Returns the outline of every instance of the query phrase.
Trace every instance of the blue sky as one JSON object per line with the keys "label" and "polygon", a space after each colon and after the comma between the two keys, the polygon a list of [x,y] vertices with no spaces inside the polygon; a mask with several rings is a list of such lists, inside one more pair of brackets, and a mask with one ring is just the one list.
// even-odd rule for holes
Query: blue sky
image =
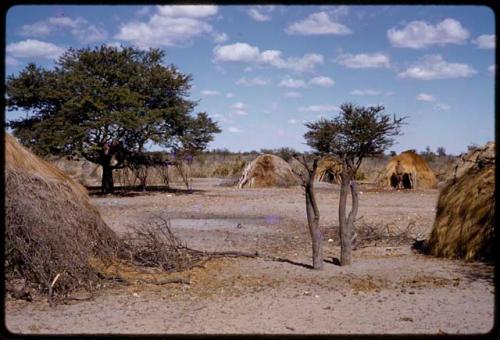
{"label": "blue sky", "polygon": [[[92,46],[103,44],[162,48],[166,53],[165,64],[174,63],[182,72],[193,75],[191,99],[199,101],[196,111],[206,111],[223,128],[209,147],[245,151],[288,146],[300,150],[308,150],[303,137],[306,122],[337,115],[340,104],[348,101],[361,105],[383,104],[387,113],[408,117],[407,124],[391,149],[399,152],[410,148],[422,150],[428,145],[434,150],[441,145],[451,154],[464,152],[469,144],[481,144],[494,139],[495,17],[490,8],[479,6],[15,6],[7,12],[6,41],[6,75],[17,74],[29,61],[50,68],[55,60],[66,48]],[[20,116],[20,112],[6,112],[6,120]]]}

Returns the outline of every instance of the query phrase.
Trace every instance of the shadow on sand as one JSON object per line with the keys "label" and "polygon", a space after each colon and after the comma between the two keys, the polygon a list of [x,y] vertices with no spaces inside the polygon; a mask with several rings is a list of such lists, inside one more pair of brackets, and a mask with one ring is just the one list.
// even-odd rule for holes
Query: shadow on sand
{"label": "shadow on sand", "polygon": [[88,191],[90,196],[111,196],[128,197],[143,196],[159,192],[176,194],[177,195],[186,195],[203,192],[203,190],[189,189],[170,188],[165,186],[146,186],[144,189],[140,186],[120,186],[114,188],[114,193],[110,194],[103,194],[101,191],[101,186],[84,186]]}

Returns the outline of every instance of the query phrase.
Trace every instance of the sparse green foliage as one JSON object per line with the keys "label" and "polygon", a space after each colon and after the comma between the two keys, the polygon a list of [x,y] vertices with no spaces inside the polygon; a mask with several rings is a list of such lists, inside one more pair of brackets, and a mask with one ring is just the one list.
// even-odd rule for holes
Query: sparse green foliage
{"label": "sparse green foliage", "polygon": [[[385,107],[379,106],[364,107],[347,103],[340,106],[341,112],[337,117],[332,119],[323,119],[305,125],[310,129],[304,136],[308,144],[319,154],[333,156],[342,163],[341,188],[339,203],[339,217],[341,248],[341,265],[347,265],[351,262],[353,226],[358,208],[358,197],[356,184],[357,172],[364,157],[380,155],[395,142],[392,137],[401,134],[400,129],[405,119],[393,117],[383,113]],[[347,196],[349,189],[352,197],[352,208],[346,218],[346,206]]]}
{"label": "sparse green foliage", "polygon": [[12,75],[6,79],[7,105],[9,110],[24,110],[29,114],[26,118],[10,121],[9,125],[22,143],[40,155],[78,153],[90,161],[103,166],[103,178],[102,187],[104,192],[111,192],[113,188],[112,170],[126,166],[129,157],[142,153],[146,143],[151,142],[176,150],[185,149],[193,152],[203,149],[213,138],[213,134],[220,132],[218,126],[204,113],[198,113],[194,118],[191,113],[196,104],[186,98],[191,87],[191,76],[183,74],[173,65],[167,66],[163,64],[164,52],[157,49],[145,51],[129,47],[116,48],[103,45],[95,48],[69,49],[57,61],[54,69],[48,71],[31,63],[16,76]]}
{"label": "sparse green foliage", "polygon": [[419,154],[428,162],[432,162],[435,160],[436,156],[437,155],[433,152],[431,150],[429,146],[427,146],[425,150]]}
{"label": "sparse green foliage", "polygon": [[438,147],[436,150],[436,152],[439,157],[443,157],[446,156],[446,152],[445,148],[441,146],[442,147]]}

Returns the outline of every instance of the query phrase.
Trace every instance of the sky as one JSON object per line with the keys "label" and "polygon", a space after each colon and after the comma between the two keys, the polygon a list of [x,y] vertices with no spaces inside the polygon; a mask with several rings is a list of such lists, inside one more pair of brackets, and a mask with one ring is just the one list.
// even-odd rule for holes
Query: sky
{"label": "sky", "polygon": [[[222,5],[160,6],[13,6],[7,13],[6,32],[6,75],[18,74],[30,61],[46,68],[52,68],[55,60],[69,47],[92,47],[104,44],[114,46],[133,46],[141,49],[160,48],[166,52],[165,65],[172,64],[193,78],[190,99],[198,102],[195,112],[206,112],[218,123],[222,130],[209,145],[209,149],[226,148],[232,151],[245,151],[284,147],[290,147],[300,151],[310,150],[303,137],[307,129],[303,123],[338,116],[340,104],[351,102],[358,105],[384,105],[385,113],[408,117],[402,133],[390,149],[399,152],[409,149],[423,150],[428,146],[433,150],[443,146],[449,154],[459,154],[472,144],[480,145],[494,139],[495,15],[487,6],[236,6]],[[5,112],[6,120],[14,119],[26,113],[20,112]]]}

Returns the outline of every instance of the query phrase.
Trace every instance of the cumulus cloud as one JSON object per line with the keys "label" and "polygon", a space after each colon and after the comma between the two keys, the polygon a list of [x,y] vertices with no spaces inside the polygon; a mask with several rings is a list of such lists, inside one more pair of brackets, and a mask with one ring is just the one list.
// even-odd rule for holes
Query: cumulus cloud
{"label": "cumulus cloud", "polygon": [[301,57],[296,57],[282,58],[282,52],[278,50],[265,50],[261,52],[258,47],[249,45],[250,44],[238,42],[238,43],[228,45],[216,46],[213,51],[213,62],[235,62],[254,63],[262,65],[272,66],[281,69],[287,69],[299,72],[306,71],[312,71],[319,64],[323,64],[323,56],[319,54],[309,53]]}
{"label": "cumulus cloud", "polygon": [[248,114],[246,110],[246,105],[242,102],[238,102],[234,104],[230,107],[233,109],[233,113],[237,115],[246,115]]}
{"label": "cumulus cloud", "polygon": [[330,87],[334,85],[334,81],[330,78],[325,76],[317,76],[319,77],[315,77],[309,80],[309,84],[323,87]]}
{"label": "cumulus cloud", "polygon": [[309,15],[306,19],[292,23],[284,31],[289,34],[302,35],[342,35],[351,34],[352,32],[347,26],[331,20],[327,12],[322,11],[315,13]]}
{"label": "cumulus cloud", "polygon": [[282,80],[279,84],[278,86],[283,87],[296,89],[301,88],[307,88],[307,85],[305,81],[301,79],[294,79],[288,76]]}
{"label": "cumulus cloud", "polygon": [[421,93],[417,95],[416,100],[421,101],[430,102],[434,102],[435,100],[434,96],[425,93]]}
{"label": "cumulus cloud", "polygon": [[283,93],[284,97],[291,98],[298,98],[302,97],[302,94],[298,92],[291,91]]}
{"label": "cumulus cloud", "polygon": [[461,44],[465,42],[469,37],[469,32],[462,26],[460,22],[454,19],[448,18],[435,25],[430,24],[424,21],[412,21],[400,29],[393,27],[387,31],[387,36],[392,46],[397,47],[402,47],[418,49],[428,47],[432,45]]}
{"label": "cumulus cloud", "polygon": [[301,107],[300,106],[298,110],[302,112],[321,112],[325,113],[330,112],[336,112],[340,110],[339,107],[331,105],[311,105],[309,106]]}
{"label": "cumulus cloud", "polygon": [[239,79],[236,82],[237,85],[250,86],[264,86],[269,84],[269,79],[265,78],[258,77],[250,78],[243,77]]}
{"label": "cumulus cloud", "polygon": [[493,33],[493,35],[483,35],[479,36],[475,39],[472,42],[477,45],[478,48],[485,49],[495,49],[495,41],[496,37]]}
{"label": "cumulus cloud", "polygon": [[390,58],[385,54],[378,52],[376,53],[367,53],[355,54],[355,55],[347,53],[348,54],[342,54],[333,60],[348,68],[390,68]]}
{"label": "cumulus cloud", "polygon": [[223,43],[228,40],[228,35],[226,33],[222,32],[218,33],[214,33],[213,35],[213,39],[215,43]]}
{"label": "cumulus cloud", "polygon": [[365,96],[373,96],[380,95],[380,91],[375,90],[371,89],[356,89],[352,91],[351,92],[352,95]]}
{"label": "cumulus cloud", "polygon": [[202,90],[201,93],[202,95],[207,96],[219,96],[220,94],[220,92],[215,90]]}
{"label": "cumulus cloud", "polygon": [[64,53],[65,49],[52,43],[36,40],[31,39],[27,39],[27,40],[9,44],[7,45],[6,50],[7,54],[11,57],[18,58],[36,58],[57,59],[60,55]]}
{"label": "cumulus cloud", "polygon": [[173,5],[169,6],[156,6],[156,13],[151,16],[147,22],[133,21],[120,25],[119,33],[115,35],[115,39],[131,42],[139,48],[174,46],[187,42],[196,37],[206,34],[214,34],[214,39],[222,40],[225,36],[213,32],[213,28],[206,20],[215,15],[218,11],[218,7],[210,5]]}
{"label": "cumulus cloud", "polygon": [[410,78],[422,80],[449,79],[469,77],[478,72],[470,66],[462,63],[449,63],[444,60],[440,54],[425,55],[419,62],[411,66],[398,75],[402,78]]}

